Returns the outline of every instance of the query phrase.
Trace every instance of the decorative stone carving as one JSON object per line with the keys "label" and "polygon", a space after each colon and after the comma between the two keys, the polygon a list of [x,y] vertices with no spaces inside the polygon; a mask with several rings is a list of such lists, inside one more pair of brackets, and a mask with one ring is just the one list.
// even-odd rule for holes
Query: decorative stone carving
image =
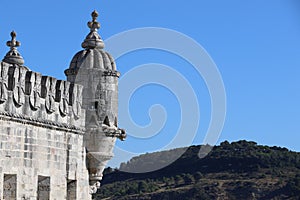
{"label": "decorative stone carving", "polygon": [[45,105],[47,112],[52,113],[56,110],[55,105],[55,99],[56,81],[58,80],[52,77],[47,76],[43,76],[42,79],[42,95],[45,99]]}
{"label": "decorative stone carving", "polygon": [[71,94],[71,101],[73,113],[75,117],[79,118],[81,116],[82,102],[82,94],[83,86],[76,84],[72,84],[70,88]]}
{"label": "decorative stone carving", "polygon": [[56,89],[57,94],[56,101],[60,102],[59,103],[59,110],[62,116],[66,116],[69,112],[69,92],[70,82],[66,82],[66,81],[59,80],[58,82],[57,80]]}
{"label": "decorative stone carving", "polygon": [[103,76],[111,76],[118,77],[119,79],[120,75],[120,72],[116,71],[108,70],[103,72]]}
{"label": "decorative stone carving", "polygon": [[95,194],[100,187],[100,182],[98,181],[96,182],[92,185],[90,187],[90,194]]}
{"label": "decorative stone carving", "polygon": [[5,63],[1,63],[0,70],[0,104],[6,101],[7,99],[8,80],[8,73],[9,65],[8,65]]}
{"label": "decorative stone carving", "polygon": [[28,77],[27,79],[29,83],[28,85],[28,89],[29,101],[30,105],[33,110],[36,110],[40,108],[40,104],[41,90],[41,78],[42,78],[41,74],[34,72],[30,72],[28,73]]}
{"label": "decorative stone carving", "polygon": [[102,129],[106,136],[109,137],[116,137],[123,141],[125,140],[127,136],[125,130],[123,129],[121,129],[113,125],[114,126],[110,126],[104,123],[102,125]]}
{"label": "decorative stone carving", "polygon": [[13,97],[14,101],[17,106],[22,106],[25,102],[25,79],[27,68],[19,66],[16,66],[13,70]]}
{"label": "decorative stone carving", "polygon": [[17,46],[18,48],[21,44],[20,42],[16,40],[16,32],[12,31],[11,34],[11,39],[12,40],[7,42],[7,46],[10,47],[10,50],[6,55],[3,60],[5,62],[10,64],[23,65],[24,63],[24,61],[22,57],[18,51],[17,50]]}

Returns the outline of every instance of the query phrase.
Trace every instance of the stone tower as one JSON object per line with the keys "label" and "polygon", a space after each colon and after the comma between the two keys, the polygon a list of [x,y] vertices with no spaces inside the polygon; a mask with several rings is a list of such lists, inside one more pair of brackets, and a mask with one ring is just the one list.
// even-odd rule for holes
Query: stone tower
{"label": "stone tower", "polygon": [[116,69],[115,61],[109,53],[103,50],[104,46],[104,43],[97,31],[100,27],[100,23],[96,21],[98,16],[97,10],[92,13],[92,21],[88,22],[88,26],[91,30],[81,45],[83,49],[77,53],[76,53],[71,62],[70,67],[65,72],[66,75],[69,82],[78,84],[83,86],[82,101],[82,107],[86,110],[85,124],[84,145],[86,149],[87,165],[89,176],[90,185],[95,189],[100,186],[100,181],[102,178],[102,173],[108,161],[112,158],[114,145],[117,138],[124,140],[126,136],[125,131],[122,129],[118,128],[118,79],[120,74]]}
{"label": "stone tower", "polygon": [[77,53],[72,60],[69,69],[65,70],[68,81],[61,80],[32,71],[24,65],[24,60],[17,49],[20,45],[16,38],[16,32],[11,32],[11,40],[6,44],[10,48],[0,63],[0,189],[0,199],[13,200],[18,199],[31,200],[35,199],[46,200],[59,200],[63,199],[72,200],[89,200],[99,187],[105,165],[112,158],[114,145],[117,137],[124,141],[126,136],[125,131],[119,128],[117,123],[118,117],[118,81],[119,73],[116,69],[115,63],[111,55],[103,50],[104,44],[97,31],[101,27],[97,20],[98,14],[95,10],[92,14],[92,21],[87,23],[90,31],[82,44],[83,50]]}

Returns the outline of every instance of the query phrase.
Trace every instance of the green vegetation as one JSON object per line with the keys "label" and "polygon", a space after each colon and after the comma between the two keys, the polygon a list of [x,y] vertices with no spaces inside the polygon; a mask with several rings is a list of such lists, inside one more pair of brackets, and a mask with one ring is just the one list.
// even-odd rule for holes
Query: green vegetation
{"label": "green vegetation", "polygon": [[[201,147],[209,149],[209,146],[192,146],[186,149],[182,148],[173,150],[153,153],[149,153],[133,158],[127,163],[122,164],[120,170],[116,169],[107,168],[102,183],[101,188],[94,197],[96,199],[116,199],[120,200],[141,199],[175,200],[212,199],[285,199],[299,199],[300,195],[300,153],[290,151],[286,148],[262,146],[255,143],[244,140],[230,143],[226,141],[217,146],[205,157],[201,159],[197,156]],[[157,163],[165,164],[167,158],[175,158],[183,149],[185,152],[182,156],[170,165],[153,172],[143,173],[130,173],[122,172],[122,170],[135,170],[139,171],[141,166],[146,169],[150,169],[157,166]]]}

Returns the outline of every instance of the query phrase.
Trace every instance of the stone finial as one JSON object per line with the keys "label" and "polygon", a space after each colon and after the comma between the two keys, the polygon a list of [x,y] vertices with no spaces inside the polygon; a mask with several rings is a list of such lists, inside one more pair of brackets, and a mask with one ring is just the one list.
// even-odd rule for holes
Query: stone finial
{"label": "stone finial", "polygon": [[101,23],[97,22],[97,18],[99,15],[97,11],[95,10],[94,10],[91,15],[93,20],[89,22],[88,23],[88,27],[89,27],[91,31],[96,31],[100,28],[100,24]]}
{"label": "stone finial", "polygon": [[7,41],[7,46],[10,47],[10,51],[6,54],[3,60],[5,62],[11,64],[23,65],[24,63],[23,57],[20,54],[17,50],[17,46],[18,48],[21,44],[20,42],[16,40],[16,35],[17,35],[15,31],[12,31],[10,35],[11,35],[11,41]]}
{"label": "stone finial", "polygon": [[93,11],[91,15],[93,20],[88,22],[88,27],[90,28],[90,32],[86,37],[83,43],[82,42],[82,47],[86,49],[90,49],[97,48],[103,49],[104,48],[104,44],[103,41],[97,31],[100,27],[100,23],[97,20],[97,18],[99,15],[97,11]]}

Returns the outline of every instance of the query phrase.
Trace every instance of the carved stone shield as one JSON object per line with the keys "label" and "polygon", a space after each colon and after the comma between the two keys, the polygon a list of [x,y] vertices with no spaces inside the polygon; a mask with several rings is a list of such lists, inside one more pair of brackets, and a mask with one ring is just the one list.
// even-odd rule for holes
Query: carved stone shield
{"label": "carved stone shield", "polygon": [[46,94],[45,101],[45,105],[46,109],[49,113],[53,113],[56,110],[55,105],[55,93],[56,79],[52,77],[46,77],[45,80],[45,88],[47,93]]}
{"label": "carved stone shield", "polygon": [[40,104],[41,90],[41,74],[33,72],[31,74],[30,72],[29,83],[30,81],[29,90],[29,99],[30,105],[32,108],[32,109],[36,110],[40,108]]}
{"label": "carved stone shield", "polygon": [[57,93],[58,94],[56,99],[59,103],[59,110],[62,116],[66,116],[69,112],[69,92],[70,82],[63,81],[59,80],[61,81],[57,81],[56,90],[58,90]]}
{"label": "carved stone shield", "polygon": [[14,68],[13,77],[14,81],[13,96],[14,101],[16,105],[21,106],[25,103],[25,77],[27,69],[24,67],[18,66]]}
{"label": "carved stone shield", "polygon": [[0,71],[0,103],[4,103],[7,99],[8,80],[8,73],[9,65],[8,65],[5,63],[1,62]]}
{"label": "carved stone shield", "polygon": [[82,102],[82,94],[83,86],[75,84],[73,84],[72,87],[72,109],[75,117],[79,118],[81,116]]}

